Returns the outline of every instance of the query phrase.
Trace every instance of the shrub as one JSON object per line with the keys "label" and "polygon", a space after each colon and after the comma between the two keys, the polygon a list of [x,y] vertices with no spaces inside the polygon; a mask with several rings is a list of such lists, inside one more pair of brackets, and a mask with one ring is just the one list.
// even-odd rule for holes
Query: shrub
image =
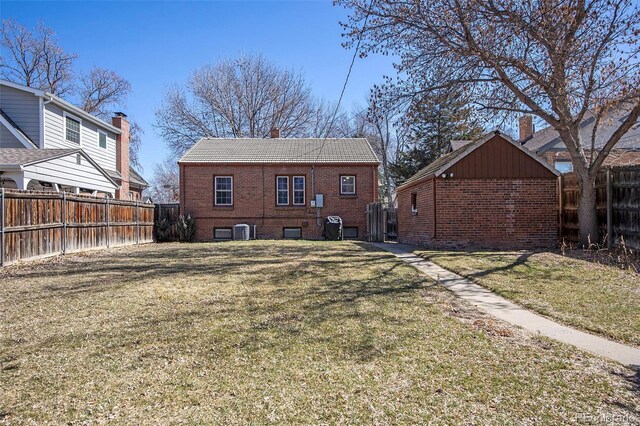
{"label": "shrub", "polygon": [[154,228],[155,237],[157,242],[163,242],[171,240],[171,225],[170,221],[166,219],[163,219],[155,223]]}
{"label": "shrub", "polygon": [[178,240],[182,242],[189,242],[193,240],[195,235],[195,220],[189,215],[185,216],[181,215],[178,220],[176,227],[178,236]]}

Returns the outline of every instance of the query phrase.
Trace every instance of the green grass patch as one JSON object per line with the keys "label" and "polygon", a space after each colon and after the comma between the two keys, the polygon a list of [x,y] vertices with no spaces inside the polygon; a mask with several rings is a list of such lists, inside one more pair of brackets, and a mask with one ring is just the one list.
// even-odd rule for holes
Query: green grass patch
{"label": "green grass patch", "polygon": [[557,343],[529,335],[492,320],[456,298],[392,256],[364,244],[278,241],[254,241],[211,244],[162,244],[101,251],[9,267],[0,272],[0,423],[157,424],[183,423],[246,424],[428,423],[447,424],[576,424],[579,415],[619,415],[637,422],[640,403],[630,370]]}

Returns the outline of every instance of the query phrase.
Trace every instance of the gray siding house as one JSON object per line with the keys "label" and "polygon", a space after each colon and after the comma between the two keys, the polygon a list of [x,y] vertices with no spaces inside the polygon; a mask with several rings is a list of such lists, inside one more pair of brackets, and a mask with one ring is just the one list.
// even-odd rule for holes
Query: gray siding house
{"label": "gray siding house", "polygon": [[129,166],[129,124],[124,114],[118,112],[109,124],[58,97],[46,92],[0,79],[0,187],[18,189],[51,190],[115,197],[119,199],[141,199],[142,190],[148,186],[145,180]]}

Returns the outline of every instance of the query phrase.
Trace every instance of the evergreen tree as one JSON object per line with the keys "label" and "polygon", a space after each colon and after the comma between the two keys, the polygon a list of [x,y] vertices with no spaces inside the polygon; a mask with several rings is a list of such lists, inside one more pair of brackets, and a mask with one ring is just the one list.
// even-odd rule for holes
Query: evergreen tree
{"label": "evergreen tree", "polygon": [[445,154],[452,140],[474,140],[481,136],[484,130],[475,117],[472,109],[468,107],[460,93],[445,90],[423,96],[411,104],[403,121],[414,144],[407,149],[400,153],[391,168],[397,186],[401,184],[420,170],[436,159]]}

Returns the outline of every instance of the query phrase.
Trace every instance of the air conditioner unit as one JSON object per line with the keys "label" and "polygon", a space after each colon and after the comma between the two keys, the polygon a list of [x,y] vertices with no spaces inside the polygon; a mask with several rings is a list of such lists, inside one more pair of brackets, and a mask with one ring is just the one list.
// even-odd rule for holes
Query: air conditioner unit
{"label": "air conditioner unit", "polygon": [[250,238],[250,229],[249,225],[245,224],[238,224],[234,226],[233,240],[249,240]]}

